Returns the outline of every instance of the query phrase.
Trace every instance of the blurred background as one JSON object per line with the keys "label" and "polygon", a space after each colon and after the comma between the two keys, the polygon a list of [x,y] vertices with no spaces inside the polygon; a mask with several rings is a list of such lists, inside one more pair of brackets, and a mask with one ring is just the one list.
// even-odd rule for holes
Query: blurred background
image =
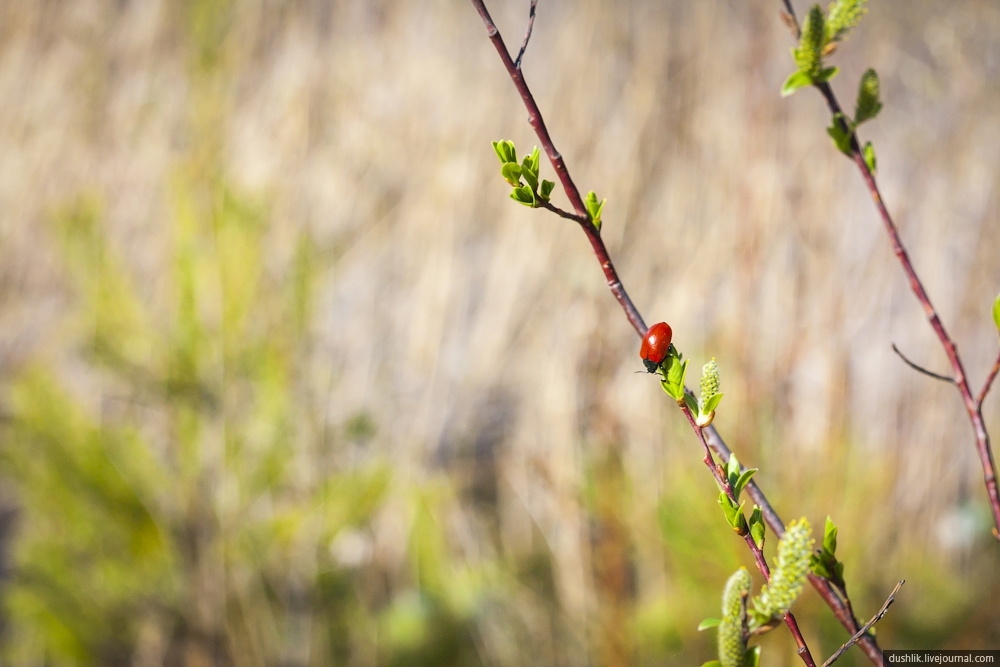
{"label": "blurred background", "polygon": [[[510,138],[523,153],[536,143],[519,100],[471,4],[457,0],[3,0],[0,7],[0,656],[3,665],[319,666],[696,665],[715,657],[714,632],[697,633],[700,619],[718,614],[722,584],[750,555],[723,520],[697,444],[677,410],[639,363],[637,341],[575,224],[511,203],[489,141]],[[715,423],[786,520],[806,515],[818,528],[829,514],[841,526],[839,551],[858,616],[870,617],[899,578],[908,581],[877,634],[886,648],[1000,647],[1000,567],[970,428],[953,387],[913,373],[890,351],[893,341],[916,362],[946,373],[946,361],[904,279],[857,172],[830,144],[823,100],[809,89],[783,100],[777,91],[793,66],[777,0],[542,0],[523,69],[578,186],[607,198],[603,233],[628,290],[649,323],[667,319],[694,372],[714,355],[726,395]],[[842,69],[833,86],[850,109],[864,68],[880,72],[885,111],[861,133],[876,146],[884,196],[978,388],[998,349],[988,309],[1000,285],[1000,5],[992,0],[880,0],[831,61]],[[795,608],[815,655],[831,653],[847,635],[809,588]],[[488,5],[512,49],[523,36],[528,1],[495,0]],[[763,639],[765,665],[798,665],[788,633],[782,628]],[[1000,390],[984,406],[990,428],[1000,435]],[[856,648],[841,663],[866,664]]]}

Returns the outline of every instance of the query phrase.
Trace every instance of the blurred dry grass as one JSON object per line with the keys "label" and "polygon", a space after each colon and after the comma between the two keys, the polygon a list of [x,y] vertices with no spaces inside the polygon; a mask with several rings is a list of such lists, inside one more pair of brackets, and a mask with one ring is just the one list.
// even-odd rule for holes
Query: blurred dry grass
{"label": "blurred dry grass", "polygon": [[[637,342],[605,287],[583,237],[572,225],[508,201],[488,141],[511,137],[523,151],[534,143],[521,106],[469,4],[458,1],[7,1],[0,4],[0,376],[14,422],[25,419],[13,397],[27,369],[44,368],[100,424],[129,424],[170,450],[165,407],[150,407],[141,379],[119,367],[114,377],[87,352],[93,338],[119,311],[88,310],[56,224],[84,202],[156,332],[174,327],[178,252],[218,254],[222,285],[198,273],[197,318],[227,323],[227,296],[247,280],[273,286],[276,294],[235,315],[249,341],[295,319],[281,307],[306,238],[316,277],[298,298],[309,315],[280,353],[296,418],[311,420],[286,441],[291,462],[280,483],[241,497],[238,459],[204,453],[198,525],[210,534],[243,504],[264,516],[320,487],[318,474],[348,474],[379,462],[392,470],[389,490],[373,514],[330,534],[309,528],[268,564],[286,579],[260,595],[275,604],[268,623],[213,619],[248,587],[200,588],[222,571],[249,582],[257,565],[233,562],[180,581],[165,613],[154,598],[141,603],[142,628],[121,633],[115,651],[73,657],[102,664],[671,664],[711,658],[711,639],[693,632],[701,617],[714,613],[724,577],[748,557],[724,527],[696,447],[661,391],[638,371]],[[828,142],[822,101],[807,90],[783,101],[776,92],[790,68],[789,41],[772,0],[632,3],[542,1],[524,71],[578,185],[607,197],[604,234],[626,285],[648,321],[670,320],[677,344],[698,364],[717,356],[727,397],[716,424],[785,517],[836,518],[858,613],[872,611],[898,577],[909,582],[879,633],[884,646],[997,646],[1000,581],[972,439],[952,389],[913,374],[892,355],[890,341],[933,369],[945,361],[892,256],[861,182]],[[997,226],[1000,213],[1000,6],[990,1],[883,0],[835,57],[844,100],[867,65],[881,72],[886,110],[864,133],[876,144],[884,195],[976,383],[997,351],[987,307],[1000,284]],[[223,395],[226,428],[208,418],[206,444],[245,424],[264,454],[277,443],[251,419],[270,394],[245,399],[223,363],[205,379]],[[67,664],[21,608],[8,606],[11,664]],[[844,637],[814,596],[807,594],[799,614],[817,653],[831,651]],[[326,571],[358,609],[343,617],[297,614],[319,599]],[[509,42],[519,41],[528,3],[495,1],[494,16]],[[189,627],[215,637],[212,651],[172,651]],[[195,233],[183,225],[186,211],[215,210],[215,233]],[[794,664],[786,637],[765,644],[769,663]],[[130,352],[138,363],[156,358],[158,344],[136,337]],[[8,466],[9,505],[17,507],[20,467]],[[1000,433],[1000,398],[985,406],[994,433]],[[8,532],[17,583],[17,542],[30,523]],[[216,359],[244,335],[223,332]],[[228,196],[234,200],[235,237],[225,229]],[[22,447],[16,428],[5,431],[4,449]]]}

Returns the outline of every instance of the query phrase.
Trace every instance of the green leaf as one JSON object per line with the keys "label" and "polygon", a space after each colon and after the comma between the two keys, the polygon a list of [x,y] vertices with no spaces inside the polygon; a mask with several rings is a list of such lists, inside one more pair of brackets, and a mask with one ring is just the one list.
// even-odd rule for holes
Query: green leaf
{"label": "green leaf", "polygon": [[696,398],[692,394],[685,392],[684,397],[684,401],[689,410],[696,415],[698,414],[698,406]]}
{"label": "green leaf", "polygon": [[874,177],[877,171],[877,162],[875,152],[872,144],[870,141],[865,144],[863,155],[866,165]]}
{"label": "green leaf", "polygon": [[726,470],[728,480],[731,486],[734,486],[740,474],[741,469],[741,465],[735,453],[732,453],[727,463]]}
{"label": "green leaf", "polygon": [[733,493],[738,498],[742,491],[755,473],[759,470],[755,468],[753,469],[748,469],[742,472],[733,486]]}
{"label": "green leaf", "polygon": [[866,10],[865,5],[867,0],[837,0],[828,6],[828,17],[826,25],[826,38],[828,42],[841,41],[849,31],[859,23]]}
{"label": "green leaf", "polygon": [[520,186],[520,177],[522,174],[522,168],[514,162],[510,162],[504,164],[501,170],[502,175],[508,183],[516,188]]}
{"label": "green leaf", "polygon": [[763,520],[761,508],[755,504],[749,521],[750,533],[755,543],[759,548],[763,548],[763,544],[766,532],[766,525]]}
{"label": "green leaf", "polygon": [[707,629],[716,627],[722,622],[721,619],[715,618],[707,618],[700,622],[697,628],[698,631],[702,631]]}
{"label": "green leaf", "polygon": [[661,384],[665,392],[677,401],[683,401],[685,396],[684,385],[687,364],[687,360],[682,360],[675,358],[669,365],[665,373],[666,377]]}
{"label": "green leaf", "polygon": [[704,407],[704,411],[706,414],[716,410],[723,396],[721,392],[711,397],[706,403]]}
{"label": "green leaf", "polygon": [[492,142],[494,150],[502,164],[513,163],[517,163],[516,151],[513,142],[507,140],[503,140],[498,142]]}
{"label": "green leaf", "polygon": [[1000,330],[1000,295],[999,293],[994,302],[992,310],[992,316],[995,324],[998,330]]}
{"label": "green leaf", "polygon": [[724,512],[727,522],[738,532],[742,535],[748,531],[748,527],[743,512],[743,502],[738,505],[735,504],[724,491],[720,493],[718,501]]}
{"label": "green leaf", "polygon": [[522,186],[518,187],[515,187],[510,195],[512,199],[527,206],[534,207],[535,205],[535,199],[533,191],[527,186]]}
{"label": "green leaf", "polygon": [[712,660],[705,663],[703,663],[701,667],[722,667],[720,661],[716,660]]}
{"label": "green leaf", "polygon": [[585,199],[585,206],[595,227],[599,231],[601,228],[601,216],[602,210],[607,200],[605,199],[599,202],[598,202],[596,194],[594,191],[589,191]]}
{"label": "green leaf", "polygon": [[873,69],[868,69],[863,75],[860,81],[855,113],[855,124],[858,125],[877,116],[881,110],[883,105],[880,99],[880,87],[878,73]]}
{"label": "green leaf", "polygon": [[744,657],[744,667],[759,667],[760,659],[761,647],[758,645],[748,649]]}
{"label": "green leaf", "polygon": [[545,201],[549,200],[555,184],[552,181],[544,180],[541,183],[541,189],[539,194],[540,198]]}
{"label": "green leaf", "polygon": [[811,85],[812,81],[807,73],[800,71],[796,71],[787,77],[781,89],[781,96],[786,97],[792,94],[800,88]]}
{"label": "green leaf", "polygon": [[850,141],[851,135],[851,131],[845,131],[843,125],[847,123],[846,116],[839,112],[834,115],[832,125],[826,130],[838,149],[847,156],[851,155]]}
{"label": "green leaf", "polygon": [[504,164],[517,162],[516,151],[513,142],[508,140],[503,140],[499,142],[493,142],[493,146],[496,153],[502,164]]}
{"label": "green leaf", "polygon": [[823,550],[833,556],[835,556],[837,547],[837,540],[838,528],[829,516],[828,516],[825,524],[823,542]]}
{"label": "green leaf", "polygon": [[827,566],[827,564],[819,557],[814,555],[811,561],[810,568],[813,573],[821,577],[832,580],[833,578],[833,574]]}
{"label": "green leaf", "polygon": [[827,82],[836,76],[839,72],[839,67],[829,67],[821,70],[818,75],[816,79],[817,82]]}
{"label": "green leaf", "polygon": [[[530,165],[526,167],[522,165],[521,175],[532,191],[536,191],[538,186],[537,175],[530,170]],[[528,161],[526,157],[525,162]]]}
{"label": "green leaf", "polygon": [[537,146],[533,148],[532,153],[524,158],[523,163],[523,167],[537,177],[539,172],[540,156],[540,150]]}

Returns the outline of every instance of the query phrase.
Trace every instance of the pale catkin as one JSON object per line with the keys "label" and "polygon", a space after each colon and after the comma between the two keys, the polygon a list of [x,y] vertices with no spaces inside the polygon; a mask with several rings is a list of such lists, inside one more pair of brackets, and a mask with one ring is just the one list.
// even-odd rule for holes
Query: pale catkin
{"label": "pale catkin", "polygon": [[811,9],[803,23],[799,46],[792,51],[799,70],[814,80],[819,76],[822,66],[822,50],[826,42],[826,36],[824,23],[825,19],[822,9],[819,5],[814,5]]}
{"label": "pale catkin", "polygon": [[745,638],[743,634],[743,599],[749,595],[752,585],[752,579],[745,567],[741,567],[729,579],[724,590],[722,601],[722,618],[718,628],[718,651],[719,661],[723,667],[744,667],[747,647]]}
{"label": "pale catkin", "polygon": [[720,377],[718,364],[713,357],[712,360],[703,366],[700,384],[701,396],[701,405],[703,406],[713,397],[719,393],[720,383]]}
{"label": "pale catkin", "polygon": [[764,586],[759,596],[754,603],[757,610],[772,618],[781,617],[788,611],[801,592],[809,572],[810,562],[814,542],[810,523],[803,518],[788,524],[784,535],[778,543],[776,564],[771,573],[770,583]]}

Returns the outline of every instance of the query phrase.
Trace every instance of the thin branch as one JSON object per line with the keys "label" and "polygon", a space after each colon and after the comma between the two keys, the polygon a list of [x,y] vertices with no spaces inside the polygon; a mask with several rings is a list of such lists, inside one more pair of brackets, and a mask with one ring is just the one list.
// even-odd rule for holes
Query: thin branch
{"label": "thin branch", "polygon": [[790,0],[783,0],[785,9],[782,14],[782,18],[791,31],[796,40],[800,39],[801,32],[795,12]]}
{"label": "thin branch", "polygon": [[976,403],[980,410],[987,394],[988,394],[995,379],[1000,371],[1000,352],[998,356],[981,390],[976,398]]}
{"label": "thin branch", "polygon": [[[930,325],[938,338],[954,372],[954,383],[960,394],[975,437],[977,453],[983,470],[984,480],[994,521],[994,535],[1000,540],[1000,490],[998,486],[996,468],[988,432],[976,400],[972,395],[957,346],[945,328],[922,283],[903,244],[898,230],[882,199],[875,177],[866,163],[855,132],[851,132],[850,146],[851,155],[867,187],[882,221],[893,249],[907,277],[912,291],[922,307]],[[827,81],[813,84],[824,97],[832,114],[842,113],[841,106]]]}
{"label": "thin branch", "polygon": [[521,69],[521,62],[531,37],[535,18],[536,10],[537,0],[531,0],[529,13],[529,17],[523,41],[518,54],[514,62],[516,68]]}
{"label": "thin branch", "polygon": [[892,347],[893,351],[909,366],[916,371],[933,378],[939,380],[952,384],[956,384],[954,378],[938,374],[928,370],[909,360],[899,349],[893,342]]}
{"label": "thin branch", "polygon": [[[647,327],[618,278],[617,273],[599,233],[590,222],[578,189],[570,176],[562,156],[555,148],[536,103],[524,80],[521,70],[516,67],[482,0],[471,0],[485,24],[488,35],[529,113],[528,119],[549,159],[577,216],[557,210],[553,212],[577,222],[586,234],[605,275],[609,288],[622,307],[631,324],[640,337],[645,335]],[[829,606],[840,623],[851,633],[856,632],[860,624],[847,609],[829,581],[811,573],[808,580]],[[785,533],[784,524],[756,483],[752,479],[745,489],[761,510],[765,521],[779,537]],[[697,429],[703,438],[707,432],[706,443],[725,464],[732,453],[714,428],[710,426],[706,429]],[[881,651],[873,636],[864,636],[859,643],[875,665],[882,665]]]}
{"label": "thin branch", "polygon": [[[698,426],[690,409],[683,402],[680,406],[692,429],[698,437],[705,450],[705,457],[704,462],[709,468],[719,485],[734,504],[739,504],[731,486],[725,478],[722,468],[714,462],[710,448],[702,428]],[[808,667],[817,667],[793,614],[789,612],[783,615],[783,620],[788,627],[797,645],[797,653]],[[754,558],[756,567],[770,584],[771,572],[761,549],[749,533],[742,536]]]}
{"label": "thin branch", "polygon": [[861,639],[862,636],[866,635],[871,628],[884,617],[892,603],[895,601],[895,596],[905,582],[905,580],[900,580],[888,597],[878,612],[849,640],[845,643],[828,659],[823,663],[822,667],[828,667],[840,657],[845,652]]}
{"label": "thin branch", "polygon": [[[580,217],[576,220],[587,236],[603,270],[609,289],[619,302],[631,324],[639,336],[645,335],[647,328],[640,314],[625,291],[598,230],[590,223],[585,205],[577,187],[570,175],[562,156],[555,147],[546,127],[541,113],[523,77],[521,70],[516,67],[499,32],[482,0],[471,0],[486,26],[488,35],[497,51],[528,112],[528,123],[535,131],[552,165],[575,212]],[[589,221],[584,223],[581,219]]]}
{"label": "thin branch", "polygon": [[585,224],[589,224],[589,219],[584,216],[568,212],[553,205],[549,202],[540,200],[540,207],[552,212],[563,218],[574,221],[581,225]]}
{"label": "thin branch", "polygon": [[[855,634],[862,625],[855,615],[845,592],[842,597],[830,581],[813,573],[809,573],[808,578],[810,583],[831,610],[838,621],[851,634]],[[755,481],[751,479],[744,490],[761,510],[764,521],[779,539],[785,534],[785,524]],[[704,429],[709,446],[723,464],[727,464],[732,453],[713,425]],[[858,643],[870,660],[877,665],[882,665],[883,661],[881,649],[873,636],[865,635]],[[741,472],[747,469],[741,465]]]}

